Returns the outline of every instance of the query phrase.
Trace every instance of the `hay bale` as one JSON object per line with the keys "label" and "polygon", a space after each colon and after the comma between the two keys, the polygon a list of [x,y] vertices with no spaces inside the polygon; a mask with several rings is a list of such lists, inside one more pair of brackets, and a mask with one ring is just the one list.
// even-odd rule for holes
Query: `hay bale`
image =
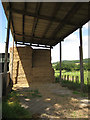
{"label": "hay bale", "polygon": [[[50,82],[54,81],[55,77],[54,79],[54,75],[51,63],[51,52],[50,50],[38,49],[33,50],[32,48],[28,47],[18,47],[16,48],[15,46],[14,50],[14,54],[13,67],[13,80],[15,84],[15,80],[17,77],[17,83],[24,84],[28,84],[26,83],[30,84],[32,82]],[[19,60],[18,73],[18,77],[17,74],[17,63]],[[12,52],[12,48],[10,48],[10,56]],[[11,58],[10,60],[10,68],[12,64],[11,62]]]}

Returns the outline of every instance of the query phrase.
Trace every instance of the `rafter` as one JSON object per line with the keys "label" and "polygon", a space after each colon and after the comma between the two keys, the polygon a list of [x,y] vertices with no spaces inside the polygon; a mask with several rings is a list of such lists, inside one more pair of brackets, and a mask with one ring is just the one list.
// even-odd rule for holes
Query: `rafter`
{"label": "rafter", "polygon": [[52,21],[50,21],[46,28],[45,32],[44,32],[43,36],[44,38],[47,33],[49,29],[54,21],[55,17],[57,14],[59,10],[61,5],[63,4],[61,3],[56,3],[54,10],[52,14]]}
{"label": "rafter", "polygon": [[36,15],[37,17],[35,19],[34,17],[34,22],[32,30],[32,38],[30,39],[33,39],[36,27],[38,22],[38,18],[40,12],[41,6],[42,3],[40,1],[38,4],[37,2],[36,9]]}
{"label": "rafter", "polygon": [[[88,16],[87,17],[87,12],[86,12],[88,9],[86,5],[86,8],[85,7],[85,5],[84,5],[80,3],[73,3],[73,8],[71,5],[70,8],[71,10],[64,12],[61,8],[61,13],[65,13],[66,15],[65,17],[60,20],[61,17],[63,17],[59,15],[58,17],[56,16],[54,15],[56,15],[59,10],[60,12],[59,8],[56,7],[56,10],[53,11],[56,13],[50,14],[52,16],[49,16],[49,13],[45,13],[45,14],[43,13],[44,12],[46,11],[43,11],[44,9],[45,9],[43,5],[42,9],[40,11],[42,10],[42,14],[44,15],[39,14],[38,13],[33,11],[33,13],[31,13],[32,9],[31,12],[29,9],[25,11],[23,9],[21,10],[17,8],[13,8],[15,7],[13,6],[11,8],[7,5],[5,9],[7,13],[7,6],[9,11],[10,9],[12,13],[12,15],[14,15],[14,13],[17,13],[23,16],[26,15],[24,16],[29,16],[31,19],[33,16],[33,23],[34,23],[32,27],[33,29],[31,34],[31,29],[30,32],[30,36],[25,35],[27,34],[29,33],[24,34],[24,26],[23,24],[22,35],[22,40],[21,40],[22,42],[24,37],[25,37],[25,42],[27,42],[27,41],[33,44],[33,43],[49,45],[55,45],[55,44],[63,39],[80,27],[80,22],[81,24],[82,20],[84,21],[83,24],[85,24],[85,20],[87,20]],[[38,37],[33,34],[35,34],[35,30],[37,26],[38,20],[40,19],[47,20],[49,24],[45,24],[48,26],[46,26],[46,30],[45,30],[43,35],[42,33],[42,39],[39,35]],[[46,34],[47,34],[50,27],[50,30],[53,22],[59,25],[56,30],[54,26],[53,34],[49,37],[51,38],[46,38]],[[12,31],[12,32],[16,34],[12,34],[17,38],[17,41],[20,41],[18,38],[16,31],[15,32],[13,28]],[[58,33],[61,33],[61,30],[66,30],[68,31],[64,31],[63,34],[57,36]],[[77,16],[77,20],[75,22],[72,18],[75,16]],[[21,24],[25,23],[25,20],[21,20],[24,22]],[[13,26],[14,19],[12,18],[13,19],[12,26]],[[79,12],[83,14],[80,16]],[[71,26],[67,26],[66,28],[66,25],[70,25]],[[64,6],[64,7],[66,6],[67,8],[67,5]],[[53,12],[52,10],[50,13]],[[27,37],[29,38],[26,39],[26,37]],[[56,4],[55,2],[54,6]],[[71,28],[69,29],[68,27],[69,27]],[[38,6],[37,8],[39,9]],[[13,5],[13,3],[11,4]],[[61,6],[63,7],[63,5]],[[84,12],[84,8],[85,10]],[[78,14],[77,12],[78,10]],[[14,16],[11,16],[13,17],[14,17]],[[84,6],[81,6],[82,5]],[[32,40],[34,41],[31,41]]]}
{"label": "rafter", "polygon": [[64,39],[69,35],[71,34],[79,28],[83,26],[84,22],[87,23],[90,19],[85,20],[87,21],[82,21],[79,25],[78,27],[77,27],[73,30],[67,33],[64,37],[58,39]]}
{"label": "rafter", "polygon": [[[71,34],[75,31],[82,26],[83,26],[83,24],[88,22],[89,21],[89,17],[88,20],[84,21],[81,22],[78,27],[74,27],[76,28],[67,33],[64,37],[60,37],[56,39],[52,40],[52,44],[55,45],[59,42],[64,40],[67,36]],[[57,41],[57,42],[56,43],[56,41]]]}
{"label": "rafter", "polygon": [[[29,38],[31,42],[32,36],[23,34],[15,33],[15,36],[20,36],[25,38]],[[33,39],[43,40],[47,40],[45,41],[53,40],[49,38],[50,39],[46,38],[36,37],[34,35]]]}
{"label": "rafter", "polygon": [[66,20],[68,22],[71,17],[72,19],[72,17],[78,10],[82,4],[78,3],[79,4],[75,3],[73,6],[64,18],[63,21],[63,23],[60,23],[54,31],[51,36],[53,37],[51,38],[55,38],[58,32],[60,32],[60,31],[66,23]]}
{"label": "rafter", "polygon": [[[17,9],[11,8],[7,8],[7,10],[12,9],[10,10],[14,13],[21,14],[23,15],[24,13],[26,16],[37,17],[37,15],[34,13],[32,13],[25,11]],[[52,17],[43,15],[38,15],[38,20],[39,19],[41,19],[55,22],[59,23],[63,23],[63,22],[60,18],[56,18],[56,16],[53,21]],[[75,26],[75,24],[71,22],[67,21],[69,22],[66,21],[67,26],[68,25]]]}
{"label": "rafter", "polygon": [[[25,34],[24,32],[24,28],[25,24],[24,25],[25,21],[25,14],[23,14],[22,25],[22,30],[23,28],[22,33]],[[24,11],[26,11],[27,6],[27,2],[25,2],[24,5]],[[23,36],[23,43],[25,41]]]}

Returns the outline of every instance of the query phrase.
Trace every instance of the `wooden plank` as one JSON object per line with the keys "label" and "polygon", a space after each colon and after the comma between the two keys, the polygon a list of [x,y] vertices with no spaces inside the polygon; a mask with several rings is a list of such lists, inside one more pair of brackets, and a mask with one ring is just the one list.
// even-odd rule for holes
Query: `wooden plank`
{"label": "wooden plank", "polygon": [[32,31],[32,36],[31,41],[33,39],[36,27],[37,27],[38,19],[38,15],[39,16],[42,3],[40,2],[41,3],[37,3],[36,8],[36,15],[37,17],[34,18],[34,21]]}
{"label": "wooden plank", "polygon": [[15,80],[15,84],[17,84],[18,73],[19,69],[19,61],[17,61],[17,65],[16,74]]}
{"label": "wooden plank", "polygon": [[72,17],[78,10],[82,4],[78,3],[79,4],[75,3],[72,7],[68,13],[67,11],[67,13],[63,20],[63,23],[60,23],[54,31],[51,36],[53,37],[51,38],[55,38],[57,34],[61,29],[62,31],[63,26],[67,23],[65,22],[70,20],[71,17],[72,19]]}
{"label": "wooden plank", "polygon": [[43,33],[43,38],[44,38],[51,26],[54,21],[55,17],[57,14],[59,10],[61,5],[63,4],[59,3],[61,4],[56,3],[54,10],[52,14],[52,21],[50,21],[45,30],[44,35]]}
{"label": "wooden plank", "polygon": [[9,11],[8,15],[8,19],[7,32],[6,44],[5,49],[5,56],[4,67],[4,71],[3,82],[4,82],[3,86],[4,84],[3,89],[3,94],[6,95],[6,89],[7,85],[6,87],[7,83],[7,65],[8,51],[9,42],[10,28],[10,22],[11,16],[11,12]]}
{"label": "wooden plank", "polygon": [[[23,14],[22,25],[22,30],[23,28],[22,32],[24,32],[22,34],[24,35],[25,34],[24,30],[25,26],[25,14]],[[25,2],[24,5],[24,10],[22,11],[26,11],[27,6],[27,2]],[[25,41],[25,39],[23,35],[23,44]]]}
{"label": "wooden plank", "polygon": [[[37,15],[36,14],[25,11],[18,9],[11,8],[11,10],[13,13],[22,14],[22,15],[25,14],[26,16],[37,17]],[[53,21],[52,17],[43,15],[38,15],[38,19],[41,19],[55,22],[62,23],[64,22],[59,18],[57,18],[55,17]],[[68,23],[66,20],[66,23],[67,25],[76,26],[74,23],[68,21]],[[7,8],[7,10],[10,10],[10,8]],[[78,26],[78,25],[77,24],[77,26]]]}
{"label": "wooden plank", "polygon": [[12,80],[13,78],[13,65],[14,53],[14,38],[13,40],[13,45],[12,52],[11,65],[11,76],[10,76]]}
{"label": "wooden plank", "polygon": [[[59,44],[57,43],[64,39],[69,35],[73,33],[75,31],[82,26],[83,26],[83,24],[88,22],[89,20],[89,19],[85,21],[83,21],[77,26],[76,24],[76,27],[70,31],[65,35],[63,36],[65,37],[60,37],[52,40],[52,46],[57,45],[55,44]],[[51,41],[50,40],[50,42],[51,42]],[[57,42],[56,43],[56,41],[57,41]]]}
{"label": "wooden plank", "polygon": [[[33,36],[23,34],[17,33],[14,34],[17,36],[23,36],[21,37],[25,36],[23,37],[31,39],[32,37]],[[49,38],[50,39],[47,38],[35,37],[35,35],[33,39],[43,40],[48,41],[49,40],[53,40]]]}

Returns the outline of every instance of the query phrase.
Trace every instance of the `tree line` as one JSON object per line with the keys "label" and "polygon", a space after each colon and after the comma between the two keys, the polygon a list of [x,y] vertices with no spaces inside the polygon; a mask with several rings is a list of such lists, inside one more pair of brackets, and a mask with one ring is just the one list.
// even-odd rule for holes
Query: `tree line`
{"label": "tree line", "polygon": [[[61,68],[62,70],[71,71],[79,71],[80,69],[80,64],[78,63],[68,62],[64,63],[66,62],[62,62]],[[90,66],[89,68],[90,64],[89,66],[90,63],[84,63],[83,66],[84,70],[89,70],[90,72]],[[54,64],[54,69],[59,70],[60,70],[60,63],[58,62]]]}

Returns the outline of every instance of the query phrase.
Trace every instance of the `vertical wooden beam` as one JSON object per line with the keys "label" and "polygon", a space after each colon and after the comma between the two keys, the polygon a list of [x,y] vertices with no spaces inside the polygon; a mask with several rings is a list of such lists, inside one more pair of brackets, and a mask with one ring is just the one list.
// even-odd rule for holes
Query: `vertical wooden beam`
{"label": "vertical wooden beam", "polygon": [[11,78],[13,81],[13,65],[14,53],[14,40],[13,38],[13,42],[12,53],[12,59],[11,64],[12,62],[11,69]]}
{"label": "vertical wooden beam", "polygon": [[15,80],[15,84],[17,84],[18,75],[19,65],[19,61],[17,61],[17,65],[16,74]]}
{"label": "vertical wooden beam", "polygon": [[6,44],[5,51],[5,59],[4,66],[4,70],[3,83],[3,94],[6,95],[6,91],[7,79],[7,64],[8,50],[9,41],[10,29],[10,24],[11,12],[9,11],[8,15],[8,19],[7,32]]}
{"label": "vertical wooden beam", "polygon": [[83,54],[82,41],[82,28],[79,29],[80,37],[80,73],[81,85],[81,90],[83,90],[84,84],[84,78],[83,65]]}
{"label": "vertical wooden beam", "polygon": [[61,51],[62,53],[61,48],[61,40],[60,43],[60,83],[61,81]]}

